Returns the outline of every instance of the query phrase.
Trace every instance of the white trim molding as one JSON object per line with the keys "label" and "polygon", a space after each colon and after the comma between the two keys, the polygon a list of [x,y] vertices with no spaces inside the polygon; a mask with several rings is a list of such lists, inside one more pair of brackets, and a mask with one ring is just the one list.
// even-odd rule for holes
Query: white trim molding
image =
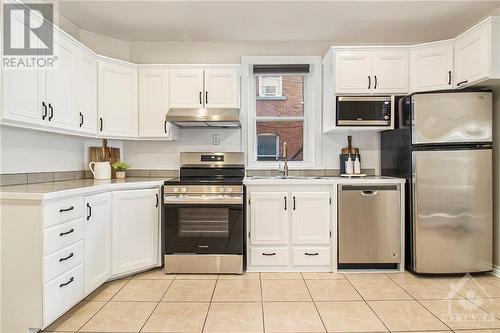
{"label": "white trim molding", "polygon": [[322,82],[321,61],[321,57],[317,56],[243,56],[241,59],[241,70],[242,74],[241,91],[241,105],[242,135],[242,146],[246,147],[247,169],[279,169],[280,165],[280,161],[257,161],[257,149],[255,139],[256,130],[255,122],[257,118],[255,114],[256,100],[256,84],[255,77],[252,72],[252,65],[277,64],[310,64],[310,72],[305,75],[305,82],[304,91],[305,95],[304,114],[304,161],[290,161],[289,164],[290,169],[312,169],[320,167],[322,163],[321,112],[321,86]]}

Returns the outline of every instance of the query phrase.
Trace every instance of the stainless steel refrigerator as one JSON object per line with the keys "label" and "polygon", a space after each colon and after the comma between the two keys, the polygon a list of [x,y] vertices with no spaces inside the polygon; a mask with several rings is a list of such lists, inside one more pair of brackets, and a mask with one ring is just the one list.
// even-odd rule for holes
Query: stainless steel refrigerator
{"label": "stainless steel refrigerator", "polygon": [[492,91],[445,91],[429,93],[419,93],[407,96],[399,100],[396,118],[396,129],[381,133],[381,163],[382,175],[407,178],[406,191],[406,261],[409,268],[418,273],[457,273],[490,271],[492,267],[492,234],[493,230],[492,203],[492,125]]}

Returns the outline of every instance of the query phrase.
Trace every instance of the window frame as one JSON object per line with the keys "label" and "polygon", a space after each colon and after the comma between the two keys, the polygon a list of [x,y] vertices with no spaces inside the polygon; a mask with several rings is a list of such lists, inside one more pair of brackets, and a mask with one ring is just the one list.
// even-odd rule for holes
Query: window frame
{"label": "window frame", "polygon": [[[279,169],[282,165],[283,161],[257,161],[257,120],[270,121],[289,121],[304,120],[303,139],[303,161],[289,161],[289,169],[310,169],[321,168],[321,153],[322,149],[321,138],[321,82],[322,78],[321,57],[313,56],[243,56],[242,61],[242,94],[241,98],[242,130],[242,143],[246,148],[247,169]],[[253,65],[263,64],[310,64],[310,73],[304,74],[304,116],[278,117],[256,116],[256,104],[258,96],[256,77],[252,71]],[[280,74],[284,76],[288,74]]]}

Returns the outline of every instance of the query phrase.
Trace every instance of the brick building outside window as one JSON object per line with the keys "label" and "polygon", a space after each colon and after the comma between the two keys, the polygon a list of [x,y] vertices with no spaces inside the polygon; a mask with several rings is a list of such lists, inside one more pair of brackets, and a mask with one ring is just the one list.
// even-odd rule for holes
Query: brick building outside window
{"label": "brick building outside window", "polygon": [[287,141],[288,151],[288,159],[291,161],[303,161],[304,155],[304,75],[261,75],[256,77],[256,111],[257,121],[256,125],[257,143],[257,161],[277,161],[282,154],[281,149],[283,142]]}

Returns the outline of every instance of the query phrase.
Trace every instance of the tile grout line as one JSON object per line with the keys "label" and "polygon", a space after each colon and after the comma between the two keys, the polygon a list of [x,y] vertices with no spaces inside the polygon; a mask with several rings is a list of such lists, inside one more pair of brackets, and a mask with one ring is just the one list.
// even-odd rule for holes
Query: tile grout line
{"label": "tile grout line", "polygon": [[[439,318],[423,304],[416,298],[412,295],[408,293],[407,293],[411,298],[419,304],[434,317],[440,322],[444,325],[451,331],[453,331],[453,329]],[[386,276],[388,276],[388,278],[399,286],[399,284],[386,274]],[[401,287],[400,287],[400,288],[404,289]],[[405,291],[406,293],[406,290]]]}
{"label": "tile grout line", "polygon": [[362,295],[356,288],[352,283],[348,277],[348,275],[344,275],[346,280],[361,298],[362,300],[375,315],[377,318],[384,326],[388,332],[392,332],[391,331],[387,326],[386,324],[373,309],[367,301]]}
{"label": "tile grout line", "polygon": [[144,328],[144,327],[147,323],[153,314],[161,303],[167,292],[169,290],[173,283],[175,278],[171,280],[170,283],[163,294],[160,298],[153,310],[146,319],[141,327],[138,332],[141,332]]}
{"label": "tile grout line", "polygon": [[[112,298],[122,290],[132,279],[123,279],[127,281],[127,282],[112,295],[108,301],[105,301],[105,304],[88,319],[80,328],[75,331],[77,332],[82,332],[81,329],[92,319],[110,302],[111,302]],[[108,282],[110,282],[117,281],[115,280],[111,281]],[[135,274],[131,276],[133,277]],[[85,300],[84,298],[82,301]],[[96,290],[98,289],[97,287]]]}
{"label": "tile grout line", "polygon": [[310,296],[314,306],[322,324],[325,331],[326,332],[328,332],[328,330],[319,310],[316,303],[308,286],[307,283],[307,282],[305,278],[301,271],[300,273],[302,277],[302,280],[305,285],[308,292]]}
{"label": "tile grout line", "polygon": [[208,318],[212,303],[215,292],[216,289],[218,284],[219,279],[219,275],[218,273],[216,280],[215,279],[215,284],[212,293],[211,298],[210,298],[208,307],[202,327],[201,332],[204,332],[206,323],[208,319]]}

